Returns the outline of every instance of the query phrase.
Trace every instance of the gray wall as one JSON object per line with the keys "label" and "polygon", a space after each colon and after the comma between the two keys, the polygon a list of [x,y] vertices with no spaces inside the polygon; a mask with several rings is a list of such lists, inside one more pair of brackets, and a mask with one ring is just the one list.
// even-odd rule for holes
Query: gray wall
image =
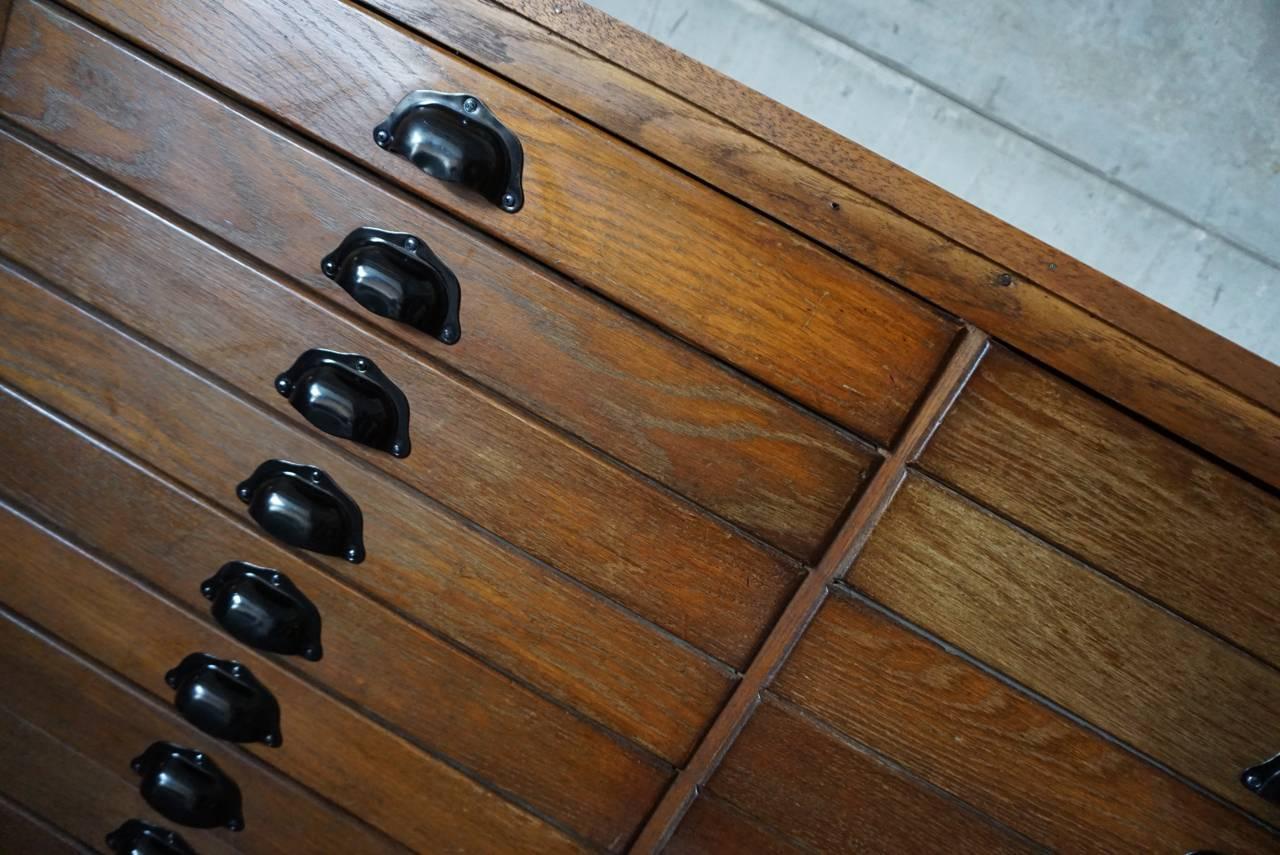
{"label": "gray wall", "polygon": [[1280,362],[1280,0],[976,0],[591,0],[595,5],[730,76],[777,99],[1275,362]]}

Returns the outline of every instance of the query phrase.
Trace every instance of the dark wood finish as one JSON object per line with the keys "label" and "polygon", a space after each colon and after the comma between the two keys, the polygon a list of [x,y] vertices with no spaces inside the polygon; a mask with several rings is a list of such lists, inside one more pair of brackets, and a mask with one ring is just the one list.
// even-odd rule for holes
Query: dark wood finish
{"label": "dark wood finish", "polygon": [[1280,665],[1280,584],[1280,500],[1078,389],[1002,349],[984,362],[922,459],[923,467],[964,492],[1193,620],[1220,633],[1276,665]]}
{"label": "dark wood finish", "polygon": [[15,140],[0,134],[0,165],[16,178],[0,190],[4,226],[0,250],[167,347],[291,419],[302,430],[318,434],[274,389],[274,378],[307,349],[318,345],[371,358],[415,403],[409,431],[415,452],[404,461],[352,443],[340,443],[345,453],[356,455],[692,643],[737,665],[744,662],[795,583],[795,565],[643,480],[400,350],[363,327],[296,292],[287,284],[247,266]]}
{"label": "dark wood finish", "polygon": [[[130,775],[130,760],[159,738],[204,750],[239,786],[244,800],[245,829],[240,832],[218,831],[215,836],[246,852],[296,853],[300,851],[402,852],[404,848],[227,744],[216,744],[156,702],[146,699],[95,665],[24,626],[7,610],[0,611],[0,671],[6,688],[0,703],[15,715],[45,731],[107,769]],[[136,790],[138,777],[134,776],[133,805],[145,807]],[[72,774],[69,783],[72,790],[88,785]]]}
{"label": "dark wood finish", "polygon": [[662,851],[668,855],[767,855],[801,855],[815,851],[791,840],[712,794],[703,792],[691,806],[669,843]]}
{"label": "dark wood finish", "polygon": [[[117,828],[125,819],[137,818],[170,828],[174,825],[152,810],[138,795],[138,777],[129,769],[128,760],[120,768],[107,768],[98,761],[75,750],[40,727],[25,721],[0,705],[0,732],[6,737],[0,740],[0,771],[4,777],[3,790],[31,811],[37,812],[69,833],[96,847],[91,851],[104,851],[105,835]],[[184,828],[180,830],[187,841],[205,855],[227,855],[238,851],[231,834]],[[13,849],[23,855],[42,855],[43,849],[27,850]],[[8,623],[0,613],[0,625]]]}
{"label": "dark wood finish", "polygon": [[[583,0],[502,0],[498,2],[575,42],[573,46],[476,3],[467,12],[488,25],[478,30],[454,26],[456,3],[447,19],[438,13],[450,3],[376,0],[376,5],[575,111],[880,271],[931,299],[1118,401],[1275,484],[1280,472],[1275,442],[1280,399],[1280,371],[1269,362],[824,127],[607,16]],[[1014,273],[1013,287],[990,287],[991,264]],[[944,256],[957,267],[934,269],[927,254]],[[962,285],[944,285],[959,272]]]}
{"label": "dark wood finish", "polygon": [[[77,0],[69,5],[343,152],[664,327],[710,351],[809,406],[880,442],[894,434],[945,353],[955,328],[920,303],[713,190],[446,52],[349,4],[302,0],[259,0],[234,7],[218,2],[149,0],[124,6],[100,0]],[[426,83],[443,90],[475,92],[523,140],[525,207],[514,217],[483,201],[441,186],[407,163],[371,145],[371,129],[405,93]],[[271,41],[307,57],[307,62],[280,64],[256,33],[263,20],[272,20]]]}
{"label": "dark wood finish", "polygon": [[1249,793],[1237,780],[1242,769],[1275,752],[1274,710],[1280,709],[1280,672],[1173,615],[932,482],[915,475],[908,479],[864,548],[850,575],[851,584],[900,614],[1204,786],[1274,824],[1280,819],[1280,810]]}
{"label": "dark wood finish", "polygon": [[767,698],[752,718],[710,783],[710,790],[778,830],[825,852],[873,851],[926,853],[985,852],[1031,852],[1039,848],[943,793],[938,792],[810,718]]}
{"label": "dark wood finish", "polygon": [[321,467],[368,510],[363,524],[369,557],[359,566],[334,558],[313,557],[338,577],[474,651],[554,697],[668,757],[683,757],[720,704],[728,688],[728,674],[708,659],[424,500],[423,496],[351,459],[289,422],[267,415],[0,265],[0,379],[37,398],[155,466],[237,516],[246,514],[233,487],[263,460],[282,455]]}
{"label": "dark wood finish", "polygon": [[162,476],[0,386],[0,428],[6,437],[6,454],[24,465],[0,468],[0,493],[167,593],[215,626],[198,585],[227,559],[246,559],[283,572],[313,600],[322,615],[325,655],[319,662],[300,664],[295,671],[323,682],[328,690],[387,722],[394,730],[602,846],[631,838],[671,776],[638,750],[496,672],[353,589]]}
{"label": "dark wood finish", "polygon": [[847,569],[904,478],[907,465],[916,458],[987,348],[986,335],[969,328],[906,426],[893,451],[875,473],[818,565],[807,575],[701,742],[686,767],[681,770],[638,836],[633,852],[656,852],[663,847],[702,786],[709,779],[755,709],[763,693],[825,599],[829,583]]}
{"label": "dark wood finish", "polygon": [[[342,163],[296,136],[256,121],[224,98],[173,74],[89,27],[39,7],[24,6],[17,38],[21,48],[0,57],[0,107],[13,119],[201,226],[231,241],[343,309],[354,309],[348,296],[321,274],[318,262],[357,224],[382,225],[419,234],[450,264],[464,285],[464,338],[452,348],[406,326],[366,314],[363,318],[399,341],[454,367],[726,518],[803,559],[815,557],[871,462],[872,454],[853,437],[767,392],[694,350],[592,297],[588,293]],[[128,123],[112,118],[127,111]]]}
{"label": "dark wood finish", "polygon": [[[246,750],[412,849],[500,849],[525,852],[578,851],[582,848],[558,830],[381,727],[269,659],[234,642],[225,635],[154,592],[8,511],[0,515],[0,533],[16,554],[0,572],[6,605],[154,696],[158,703],[172,703],[173,693],[164,683],[164,675],[192,652],[203,652],[241,662],[273,693],[282,711],[283,744],[275,748],[251,744]],[[75,590],[73,599],[61,594]]]}
{"label": "dark wood finish", "polygon": [[1113,742],[1085,728],[845,594],[830,597],[776,679],[772,690],[821,718],[849,737],[899,762],[911,772],[1055,850],[1074,852],[1184,852],[1201,849],[1229,852],[1266,852],[1280,843],[1248,818],[1169,776]]}
{"label": "dark wood finish", "polygon": [[[85,853],[93,851],[76,841],[67,834],[0,793],[0,837],[13,852],[24,853],[40,853],[44,855],[70,855],[74,853]],[[5,733],[12,739],[19,726],[16,719],[5,729]]]}

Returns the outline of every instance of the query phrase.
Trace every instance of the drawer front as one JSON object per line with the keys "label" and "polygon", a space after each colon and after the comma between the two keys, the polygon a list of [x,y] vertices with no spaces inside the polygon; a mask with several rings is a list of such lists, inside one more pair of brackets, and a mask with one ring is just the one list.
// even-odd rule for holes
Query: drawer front
{"label": "drawer front", "polygon": [[1274,711],[1280,708],[1280,673],[928,479],[917,475],[907,481],[850,572],[849,584],[899,614],[1221,796],[1274,823],[1280,811],[1239,785],[1240,772],[1275,753]]}
{"label": "drawer front", "polygon": [[[245,752],[211,740],[157,702],[144,697],[67,648],[59,647],[7,610],[0,612],[0,670],[6,690],[0,704],[9,724],[16,719],[30,724],[35,732],[49,734],[77,754],[65,758],[71,773],[60,779],[67,767],[20,756],[29,747],[21,740],[4,740],[6,763],[14,758],[24,774],[6,778],[5,787],[16,786],[15,798],[47,786],[66,787],[69,802],[89,802],[117,812],[108,823],[85,835],[97,845],[105,833],[146,805],[138,795],[139,777],[131,771],[131,762],[157,739],[203,750],[235,783],[241,792],[245,816],[245,832],[184,830],[182,834],[203,851],[226,851],[219,841],[245,852],[345,851],[367,853],[404,851],[399,844],[273,771]],[[129,780],[130,799],[120,799],[119,779]],[[104,781],[108,788],[102,793],[86,792],[94,781]],[[38,773],[48,767],[51,777],[40,780]],[[152,821],[173,825],[152,813]]]}
{"label": "drawer front", "polygon": [[40,400],[192,488],[206,500],[245,520],[244,505],[235,497],[235,485],[264,460],[288,455],[323,469],[365,508],[378,508],[363,520],[368,556],[360,565],[316,555],[310,556],[340,578],[562,701],[664,756],[679,757],[686,753],[727,688],[728,674],[709,659],[428,502],[420,494],[354,460],[281,418],[270,416],[52,294],[29,279],[0,266],[1,380]]}
{"label": "drawer front", "polygon": [[1280,610],[1280,499],[1209,461],[1201,455],[1005,350],[996,350],[983,362],[922,458],[924,469],[1067,551],[1275,665],[1280,666],[1280,632],[1275,631]]}
{"label": "drawer front", "polygon": [[929,852],[1032,852],[1037,847],[954,799],[936,791],[804,713],[771,697],[757,710],[710,783],[710,791],[789,838],[824,852],[874,851]]}
{"label": "drawer front", "polygon": [[[711,189],[382,19],[346,3],[262,1],[230,8],[219,2],[118,4],[87,0],[70,4],[111,29],[190,70],[516,246],[807,405],[876,440],[888,442],[945,355],[955,327],[910,297]],[[371,131],[407,92],[421,87],[474,93],[523,140],[525,206],[515,217],[441,186],[407,163],[372,146]],[[272,43],[263,44],[255,22],[271,20]]]}
{"label": "drawer front", "polygon": [[[171,659],[199,649],[248,661],[213,618],[200,586],[225,559],[246,560],[285,574],[316,607],[322,618],[323,658],[290,670],[318,682],[350,707],[369,711],[413,744],[383,753],[380,762],[392,762],[403,749],[424,773],[431,771],[421,752],[446,758],[590,840],[603,844],[632,835],[670,777],[651,757],[485,665],[328,574],[152,470],[7,391],[0,391],[0,423],[9,439],[8,451],[26,464],[0,471],[0,495],[57,529],[74,532],[76,540],[147,585],[130,594],[121,580],[108,590],[124,600],[117,609],[91,598],[90,609],[113,615],[114,623],[77,627],[77,615],[63,614],[60,597],[41,599],[37,590],[26,597],[49,614],[45,624],[72,641],[78,631],[119,632],[127,614],[137,612],[147,630],[108,639],[108,643],[135,645],[141,637],[171,639],[148,616],[152,610],[170,615],[176,602],[204,620],[199,628],[170,616],[169,624],[201,640],[168,652]],[[290,746],[326,756],[290,732]],[[126,674],[128,661],[118,665],[88,643],[100,660]],[[163,692],[153,673],[138,680],[139,685]],[[351,713],[332,712],[333,724],[342,725]],[[293,731],[290,708],[285,708],[286,729]],[[16,603],[18,591],[11,588],[5,602]],[[333,707],[316,701],[315,712]],[[178,663],[161,663],[159,674]]]}
{"label": "drawer front", "polygon": [[878,609],[846,593],[836,593],[826,603],[782,671],[773,689],[781,696],[828,723],[839,732],[898,763],[921,778],[1056,851],[1139,852],[1210,850],[1229,852],[1266,852],[1275,841],[1246,817],[1151,766],[1126,749],[1054,711],[976,665],[918,635]]}
{"label": "drawer front", "polygon": [[310,293],[345,309],[360,309],[320,271],[320,261],[356,226],[375,225],[420,235],[452,267],[462,284],[464,337],[452,348],[410,327],[367,314],[362,317],[402,344],[448,364],[723,517],[800,558],[810,558],[818,551],[872,459],[866,446],[848,434],[767,392],[720,364],[388,186],[344,165],[315,145],[256,120],[218,95],[146,60],[114,39],[43,7],[19,4],[0,63],[0,107],[15,121],[290,276]]}

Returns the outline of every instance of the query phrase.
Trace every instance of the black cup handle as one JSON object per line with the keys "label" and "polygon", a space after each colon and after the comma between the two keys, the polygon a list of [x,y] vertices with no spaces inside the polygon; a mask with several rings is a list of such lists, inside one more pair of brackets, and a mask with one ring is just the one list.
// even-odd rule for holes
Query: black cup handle
{"label": "black cup handle", "polygon": [[410,451],[409,426],[409,406],[406,396],[370,359],[357,354],[342,353],[324,349],[311,349],[302,354],[289,369],[277,377],[274,387],[312,424],[324,432],[374,448],[386,451],[399,458],[407,457]]}
{"label": "black cup handle", "polygon": [[219,659],[204,653],[194,653],[185,657],[181,663],[165,675],[165,682],[175,690],[174,706],[184,718],[204,732],[217,738],[239,743],[260,742],[272,747],[278,747],[282,741],[280,726],[280,708],[274,696],[253,674],[247,667],[235,661]]}
{"label": "black cup handle", "polygon": [[1247,769],[1241,774],[1241,782],[1248,789],[1268,801],[1280,804],[1280,753],[1268,760]]}
{"label": "black cup handle", "polygon": [[416,90],[408,93],[373,131],[374,142],[381,147],[404,157],[428,174],[443,181],[458,182],[470,187],[509,214],[519,211],[523,204],[522,176],[523,150],[519,139],[477,97],[464,93],[447,93],[430,90]]}
{"label": "black cup handle", "polygon": [[166,828],[148,823],[139,819],[129,819],[118,828],[107,835],[105,841],[109,850],[117,855],[196,855],[195,851],[180,834]]}
{"label": "black cup handle", "polygon": [[363,226],[354,230],[344,238],[338,247],[321,260],[322,272],[350,294],[362,307],[375,314],[413,326],[449,345],[456,344],[462,336],[459,317],[461,297],[459,281],[450,268],[419,238],[413,235]]}
{"label": "black cup handle", "polygon": [[365,554],[362,537],[362,514],[355,502],[323,471],[314,467],[276,459],[263,462],[249,478],[236,487],[237,496],[249,506],[249,513],[262,528],[287,544],[325,554],[340,556],[353,563],[363,562]]}
{"label": "black cup handle", "polygon": [[154,742],[144,753],[133,760],[131,765],[134,771],[141,775],[140,792],[146,803],[167,819],[185,826],[199,828],[223,827],[237,832],[244,828],[239,786],[204,753],[165,742]]}
{"label": "black cup handle", "polygon": [[318,609],[286,575],[278,571],[239,561],[223,564],[216,574],[201,584],[201,593],[211,601],[212,615],[230,635],[250,647],[282,655],[299,655],[311,661],[318,661],[323,655],[321,640],[321,617]]}

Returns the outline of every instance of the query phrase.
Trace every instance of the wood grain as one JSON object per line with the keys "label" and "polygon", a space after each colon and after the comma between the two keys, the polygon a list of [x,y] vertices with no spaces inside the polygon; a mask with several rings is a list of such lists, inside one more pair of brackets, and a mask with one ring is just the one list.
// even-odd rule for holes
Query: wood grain
{"label": "wood grain", "polygon": [[25,465],[0,468],[0,495],[158,588],[214,625],[198,585],[228,559],[245,559],[284,572],[314,602],[322,615],[325,655],[319,662],[296,663],[293,670],[388,724],[393,730],[604,847],[631,838],[671,776],[647,755],[504,676],[387,609],[246,525],[126,456],[0,386],[0,427],[6,437],[5,454]]}
{"label": "wood grain", "polygon": [[[95,848],[87,851],[104,851],[105,836],[130,817],[139,819],[173,829],[175,825],[154,811],[139,797],[137,776],[129,769],[127,757],[123,766],[108,769],[95,759],[80,753],[39,726],[25,721],[0,705],[0,731],[6,735],[0,742],[0,770],[4,775],[4,790],[16,800]],[[203,855],[227,855],[241,850],[236,845],[238,839],[229,833],[182,828],[179,833]],[[45,853],[44,849],[23,850],[14,848],[15,852]],[[154,737],[140,734],[144,740],[143,749]]]}
{"label": "wood grain", "polygon": [[0,380],[38,399],[167,473],[202,496],[245,520],[245,508],[234,495],[234,485],[267,458],[301,459],[326,471],[367,510],[363,527],[369,556],[358,566],[336,558],[311,556],[345,582],[439,632],[567,705],[670,758],[684,756],[721,703],[728,686],[728,675],[707,658],[455,517],[399,483],[356,462],[288,422],[262,412],[0,264]]}
{"label": "wood grain", "polygon": [[663,851],[667,855],[741,855],[746,852],[755,855],[801,855],[815,851],[791,840],[712,794],[703,792],[691,806],[672,839]]}
{"label": "wood grain", "polygon": [[[68,5],[365,164],[787,394],[873,439],[884,441],[895,431],[944,355],[955,328],[919,302],[717,192],[444,51],[349,4],[302,0],[258,0],[233,7],[213,0],[148,0],[123,6],[101,0],[78,0]],[[459,194],[371,144],[371,129],[406,92],[427,85],[441,90],[474,92],[523,140],[525,207],[514,217],[473,196]]]}
{"label": "wood grain", "polygon": [[[74,853],[85,853],[93,851],[76,841],[61,830],[0,793],[0,836],[13,851],[27,853],[43,853],[47,855],[70,855]],[[18,728],[16,720],[13,724],[4,731],[12,736]]]}
{"label": "wood grain", "polygon": [[[243,796],[245,828],[242,832],[218,831],[214,836],[246,852],[296,853],[300,851],[403,852],[403,847],[320,799],[287,778],[280,776],[234,747],[214,742],[157,702],[151,701],[81,657],[52,644],[5,609],[0,610],[0,671],[6,687],[0,704],[17,716],[38,726],[105,768],[130,774],[130,761],[157,739],[203,750],[238,784]],[[137,779],[135,775],[133,805],[143,804],[136,794]],[[86,785],[73,782],[72,789]]]}
{"label": "wood grain", "polygon": [[681,769],[636,839],[632,852],[657,852],[663,848],[701,787],[708,781],[760,701],[762,695],[827,595],[828,585],[847,570],[867,537],[902,482],[908,464],[915,459],[987,349],[987,336],[969,327],[905,427],[894,448],[860,496],[818,565],[808,574],[784,610],[685,767]]}
{"label": "wood grain", "polygon": [[1275,665],[1280,665],[1280,635],[1275,628],[1280,609],[1280,499],[1228,472],[1194,452],[1003,349],[986,359],[923,457],[922,467],[960,490],[1178,612],[1236,642]]}
{"label": "wood grain", "polygon": [[[551,826],[378,725],[258,653],[231,641],[221,632],[108,565],[92,558],[7,509],[0,516],[0,532],[15,554],[0,572],[5,605],[81,651],[92,651],[95,661],[146,691],[159,704],[173,701],[163,676],[192,652],[202,652],[243,663],[280,703],[283,744],[276,748],[247,744],[246,750],[392,838],[418,851],[437,849],[500,849],[533,853],[583,851],[582,847]],[[75,589],[74,599],[59,595]]]}
{"label": "wood grain", "polygon": [[17,141],[0,133],[0,164],[18,178],[0,189],[0,249],[87,301],[287,417],[303,431],[318,433],[274,388],[274,379],[308,349],[317,345],[368,357],[398,384],[411,402],[410,438],[416,452],[403,461],[364,446],[338,441],[344,451],[363,459],[695,645],[734,664],[743,664],[796,582],[795,564],[651,484],[395,347],[363,325],[305,297],[283,281],[263,274]]}
{"label": "wood grain", "polygon": [[867,447],[829,423],[788,404],[701,353],[659,332],[562,279],[273,125],[265,124],[206,88],[167,71],[97,30],[27,6],[22,14],[17,49],[0,57],[0,107],[14,120],[295,279],[311,293],[357,312],[348,296],[321,274],[318,262],[357,224],[381,225],[426,237],[464,283],[464,338],[451,348],[409,327],[367,314],[364,319],[401,343],[454,367],[720,515],[803,559],[814,558],[872,460]]}
{"label": "wood grain", "polygon": [[934,483],[917,476],[909,478],[863,550],[850,576],[852,585],[903,616],[1212,791],[1273,824],[1280,824],[1280,810],[1253,795],[1238,783],[1241,770],[1275,753],[1274,710],[1280,708],[1280,673],[1140,597]]}
{"label": "wood grain", "polygon": [[773,827],[824,852],[867,851],[937,853],[1038,851],[1038,847],[990,821],[956,800],[932,789],[804,715],[766,698],[710,783],[711,791]]}
{"label": "wood grain", "polygon": [[[845,230],[878,244],[866,257],[909,242],[917,223],[937,233],[937,241],[964,246],[1019,276],[1018,283],[1042,291],[1054,310],[1030,328],[1016,301],[1006,303],[991,289],[972,289],[991,302],[992,316],[985,322],[968,317],[1001,338],[1036,343],[1039,355],[1088,385],[1107,382],[1109,373],[1144,369],[1144,363],[1179,362],[1275,412],[1280,411],[1280,372],[1269,362],[861,146],[606,15],[583,0],[495,0],[547,29],[534,29],[479,2],[454,4],[449,13],[439,14],[440,3],[375,0],[378,6],[515,80],[532,86],[565,106],[812,235],[837,247]],[[1121,363],[1069,359],[1072,347],[1104,355],[1113,345],[1095,340],[1109,326],[1150,347],[1115,352]],[[1171,394],[1156,387],[1133,389],[1124,403],[1136,409],[1160,410],[1160,398]],[[1216,430],[1212,417],[1193,419],[1183,416],[1196,432],[1211,440]],[[484,20],[483,37],[454,21]],[[714,140],[719,159],[708,160],[699,149]],[[777,176],[786,176],[798,189],[777,189]],[[838,210],[820,201],[850,197]],[[1118,395],[1125,386],[1110,382]],[[748,196],[757,187],[771,191]]]}
{"label": "wood grain", "polygon": [[1271,851],[1280,840],[1234,810],[1180,782],[1107,739],[1064,717],[847,595],[830,596],[776,680],[771,690],[818,716],[844,734],[903,765],[908,770],[1054,850],[1074,852],[1184,852],[1202,849],[1239,853]]}

